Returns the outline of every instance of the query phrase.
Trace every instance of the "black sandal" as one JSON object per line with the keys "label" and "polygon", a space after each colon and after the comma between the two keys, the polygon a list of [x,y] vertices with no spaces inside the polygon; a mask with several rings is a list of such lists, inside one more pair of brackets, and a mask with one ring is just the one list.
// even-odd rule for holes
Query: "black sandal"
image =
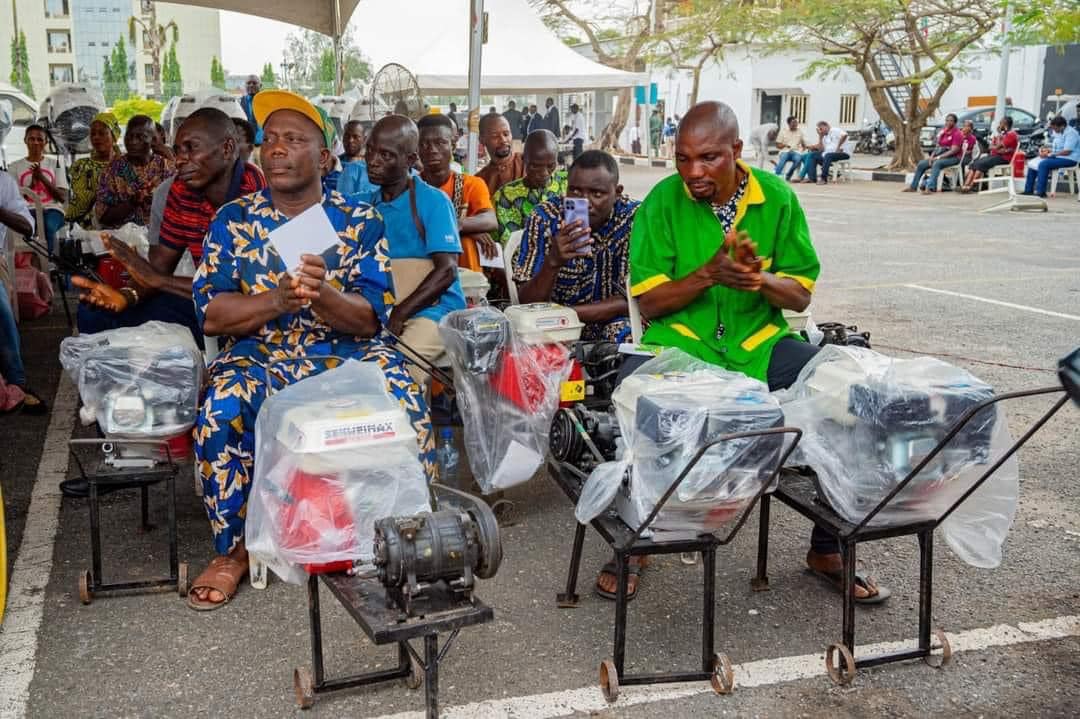
{"label": "black sandal", "polygon": [[25,397],[21,405],[21,413],[27,415],[38,416],[47,414],[49,410],[48,405],[32,390],[26,387],[22,388]]}

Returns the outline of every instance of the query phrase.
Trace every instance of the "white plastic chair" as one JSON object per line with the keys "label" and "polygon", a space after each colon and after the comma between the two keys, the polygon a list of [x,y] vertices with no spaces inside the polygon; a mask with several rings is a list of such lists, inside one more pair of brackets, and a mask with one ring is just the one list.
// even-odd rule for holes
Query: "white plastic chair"
{"label": "white plastic chair", "polygon": [[523,234],[521,229],[510,234],[506,244],[503,248],[503,259],[510,304],[515,305],[519,304],[518,292],[516,284],[513,278],[513,258],[516,254],[520,246]]}
{"label": "white plastic chair", "polygon": [[[981,192],[981,196],[1003,193],[1007,193],[1007,198],[979,210],[980,214],[1002,209],[1008,209],[1014,211],[1048,211],[1048,207],[1045,201],[1040,198],[1032,196],[1025,196],[1017,192],[1016,183],[1020,178],[1014,178],[1012,171],[1012,160],[1009,163],[991,168],[991,173],[975,182],[986,185],[988,189]],[[1003,177],[1000,173],[994,174],[993,170],[1006,167],[1007,172]],[[1000,187],[994,187],[997,183]],[[1021,152],[1018,148],[1017,153]]]}
{"label": "white plastic chair", "polygon": [[939,193],[943,191],[944,183],[947,178],[950,179],[951,186],[954,190],[962,184],[963,175],[960,162],[959,163],[943,169],[939,174],[936,189]]}
{"label": "white plastic chair", "polygon": [[1067,180],[1069,189],[1069,195],[1077,193],[1077,185],[1080,184],[1080,172],[1078,172],[1078,165],[1073,167],[1060,169],[1052,173],[1050,181],[1049,194],[1052,197],[1056,196],[1057,185],[1060,178]]}
{"label": "white plastic chair", "polygon": [[848,154],[849,159],[838,160],[833,162],[830,166],[830,173],[829,182],[851,181],[851,162],[850,157],[854,152],[855,142],[849,139],[841,146],[840,151]]}
{"label": "white plastic chair", "polygon": [[631,333],[632,341],[635,345],[641,343],[643,334],[643,324],[637,298],[631,294],[631,285],[629,275],[626,282],[626,293],[628,308],[628,314],[631,327]]}

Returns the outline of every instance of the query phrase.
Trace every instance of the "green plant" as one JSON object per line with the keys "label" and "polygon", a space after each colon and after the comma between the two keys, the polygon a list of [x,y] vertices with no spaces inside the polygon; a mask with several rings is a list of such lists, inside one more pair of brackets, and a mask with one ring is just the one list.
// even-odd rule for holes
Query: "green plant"
{"label": "green plant", "polygon": [[150,117],[156,122],[160,120],[163,105],[160,101],[136,96],[120,100],[113,104],[111,110],[119,123],[124,126],[135,115],[146,115]]}

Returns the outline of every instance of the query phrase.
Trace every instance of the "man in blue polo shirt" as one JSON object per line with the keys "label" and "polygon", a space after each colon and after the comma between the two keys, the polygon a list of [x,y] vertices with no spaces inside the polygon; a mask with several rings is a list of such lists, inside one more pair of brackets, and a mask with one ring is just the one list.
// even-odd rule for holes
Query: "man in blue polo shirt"
{"label": "man in blue polo shirt", "polygon": [[[369,178],[379,189],[360,197],[375,207],[383,217],[388,243],[396,302],[385,328],[402,340],[406,353],[415,352],[431,362],[435,360],[445,351],[438,332],[438,321],[449,312],[467,307],[457,274],[457,266],[461,248],[456,219],[450,199],[440,190],[429,185],[409,171],[418,160],[418,129],[411,119],[400,115],[390,115],[379,120],[370,131],[365,154]],[[415,367],[410,367],[414,377],[422,385],[427,375]]]}

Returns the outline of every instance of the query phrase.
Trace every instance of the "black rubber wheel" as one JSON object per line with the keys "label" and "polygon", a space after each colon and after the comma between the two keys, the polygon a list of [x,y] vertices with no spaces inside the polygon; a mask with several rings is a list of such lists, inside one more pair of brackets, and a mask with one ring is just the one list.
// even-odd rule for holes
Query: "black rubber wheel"
{"label": "black rubber wheel", "polygon": [[[850,684],[856,676],[857,669],[853,655],[846,645],[840,643],[831,645],[826,649],[825,661],[827,672],[834,683],[840,686],[844,686]],[[842,661],[842,665],[836,665],[835,656],[838,652]]]}
{"label": "black rubber wheel", "polygon": [[714,690],[717,694],[724,695],[731,693],[735,687],[733,666],[728,656],[724,653],[715,653],[712,662],[712,674],[710,682]]}
{"label": "black rubber wheel", "polygon": [[181,562],[178,566],[178,574],[177,589],[178,595],[182,598],[186,597],[190,588],[189,585],[188,572],[189,568],[187,562]]}
{"label": "black rubber wheel", "polygon": [[314,703],[314,683],[310,670],[305,667],[299,667],[294,670],[294,687],[297,704],[302,710],[309,709]]}
{"label": "black rubber wheel", "polygon": [[91,575],[89,570],[84,570],[79,577],[79,594],[80,600],[83,605],[90,605],[93,599],[93,595],[90,588],[91,584]]}
{"label": "black rubber wheel", "polygon": [[605,699],[609,703],[613,703],[617,700],[619,693],[619,688],[618,673],[615,667],[613,660],[607,659],[600,664],[600,686]]}
{"label": "black rubber wheel", "polygon": [[[950,644],[944,631],[939,628],[933,629],[933,634],[937,639],[940,645],[941,654],[930,654],[924,658],[924,662],[930,666],[936,668],[942,668],[950,662],[952,653]],[[935,647],[931,647],[932,652]]]}

